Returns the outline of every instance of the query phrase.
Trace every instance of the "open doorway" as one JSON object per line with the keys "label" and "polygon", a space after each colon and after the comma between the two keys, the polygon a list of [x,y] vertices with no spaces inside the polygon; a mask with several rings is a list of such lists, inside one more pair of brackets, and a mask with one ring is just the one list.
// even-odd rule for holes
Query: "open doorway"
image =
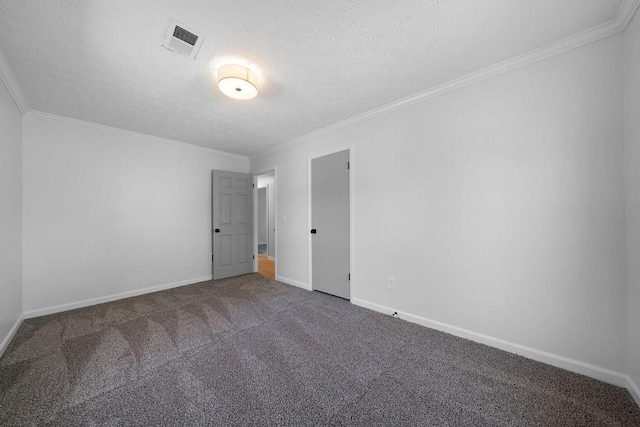
{"label": "open doorway", "polygon": [[254,180],[256,188],[256,206],[255,213],[256,219],[255,224],[256,246],[257,260],[256,271],[266,277],[275,278],[276,274],[276,226],[275,169],[255,176]]}

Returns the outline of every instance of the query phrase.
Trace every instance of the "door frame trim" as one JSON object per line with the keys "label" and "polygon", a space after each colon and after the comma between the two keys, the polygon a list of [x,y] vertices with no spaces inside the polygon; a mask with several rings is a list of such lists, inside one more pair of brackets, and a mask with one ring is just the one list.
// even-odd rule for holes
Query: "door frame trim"
{"label": "door frame trim", "polygon": [[253,176],[253,182],[254,186],[253,190],[254,208],[254,249],[255,257],[253,267],[254,273],[258,271],[258,244],[257,229],[258,231],[257,192],[258,187],[257,178],[258,176],[273,172],[274,178],[274,194],[273,201],[269,200],[270,203],[274,203],[274,224],[275,228],[274,235],[274,257],[275,261],[274,276],[278,277],[278,228],[278,205],[277,201],[278,199],[277,194],[278,190],[277,181],[277,165],[260,170],[251,172]]}
{"label": "door frame trim", "polygon": [[350,300],[356,299],[355,288],[355,266],[353,252],[355,231],[353,218],[354,208],[354,175],[352,172],[354,169],[354,144],[340,145],[333,148],[321,151],[314,151],[313,155],[308,156],[307,172],[308,178],[307,200],[308,226],[306,231],[308,238],[308,282],[310,290],[314,291],[313,281],[312,256],[312,237],[310,233],[312,226],[312,205],[311,201],[312,181],[312,160],[329,155],[348,150],[349,154],[349,226],[350,230],[349,253],[349,259],[350,279],[349,284]]}

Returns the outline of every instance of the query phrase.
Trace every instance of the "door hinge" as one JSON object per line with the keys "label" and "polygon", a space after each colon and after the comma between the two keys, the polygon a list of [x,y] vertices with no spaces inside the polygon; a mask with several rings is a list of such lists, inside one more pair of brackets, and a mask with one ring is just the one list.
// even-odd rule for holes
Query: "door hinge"
{"label": "door hinge", "polygon": [[255,184],[256,183],[252,184],[252,188],[255,188]]}
{"label": "door hinge", "polygon": [[213,264],[214,260],[214,254],[212,254],[211,257],[212,257],[212,261],[211,261]]}
{"label": "door hinge", "polygon": [[348,275],[348,279],[350,282],[350,272]]}
{"label": "door hinge", "polygon": [[253,255],[253,259],[255,260],[255,255]]}
{"label": "door hinge", "polygon": [[347,162],[347,169],[350,169],[350,162]]}

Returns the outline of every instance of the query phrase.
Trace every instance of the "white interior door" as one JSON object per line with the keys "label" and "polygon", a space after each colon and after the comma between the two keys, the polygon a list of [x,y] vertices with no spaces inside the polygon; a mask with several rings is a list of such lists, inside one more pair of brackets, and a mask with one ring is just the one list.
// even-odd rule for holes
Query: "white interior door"
{"label": "white interior door", "polygon": [[214,280],[253,272],[253,214],[252,179],[251,175],[222,171],[213,171],[212,182],[212,196],[213,252],[212,256]]}
{"label": "white interior door", "polygon": [[348,299],[350,298],[350,235],[349,192],[349,149],[337,153],[317,158],[311,160],[311,187],[312,279],[313,289]]}

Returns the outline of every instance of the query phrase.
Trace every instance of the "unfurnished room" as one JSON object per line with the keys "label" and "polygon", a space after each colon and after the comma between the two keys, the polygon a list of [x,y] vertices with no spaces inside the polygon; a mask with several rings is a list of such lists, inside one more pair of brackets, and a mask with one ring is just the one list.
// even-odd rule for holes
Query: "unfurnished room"
{"label": "unfurnished room", "polygon": [[640,426],[640,23],[639,0],[171,0],[0,0],[0,426]]}

